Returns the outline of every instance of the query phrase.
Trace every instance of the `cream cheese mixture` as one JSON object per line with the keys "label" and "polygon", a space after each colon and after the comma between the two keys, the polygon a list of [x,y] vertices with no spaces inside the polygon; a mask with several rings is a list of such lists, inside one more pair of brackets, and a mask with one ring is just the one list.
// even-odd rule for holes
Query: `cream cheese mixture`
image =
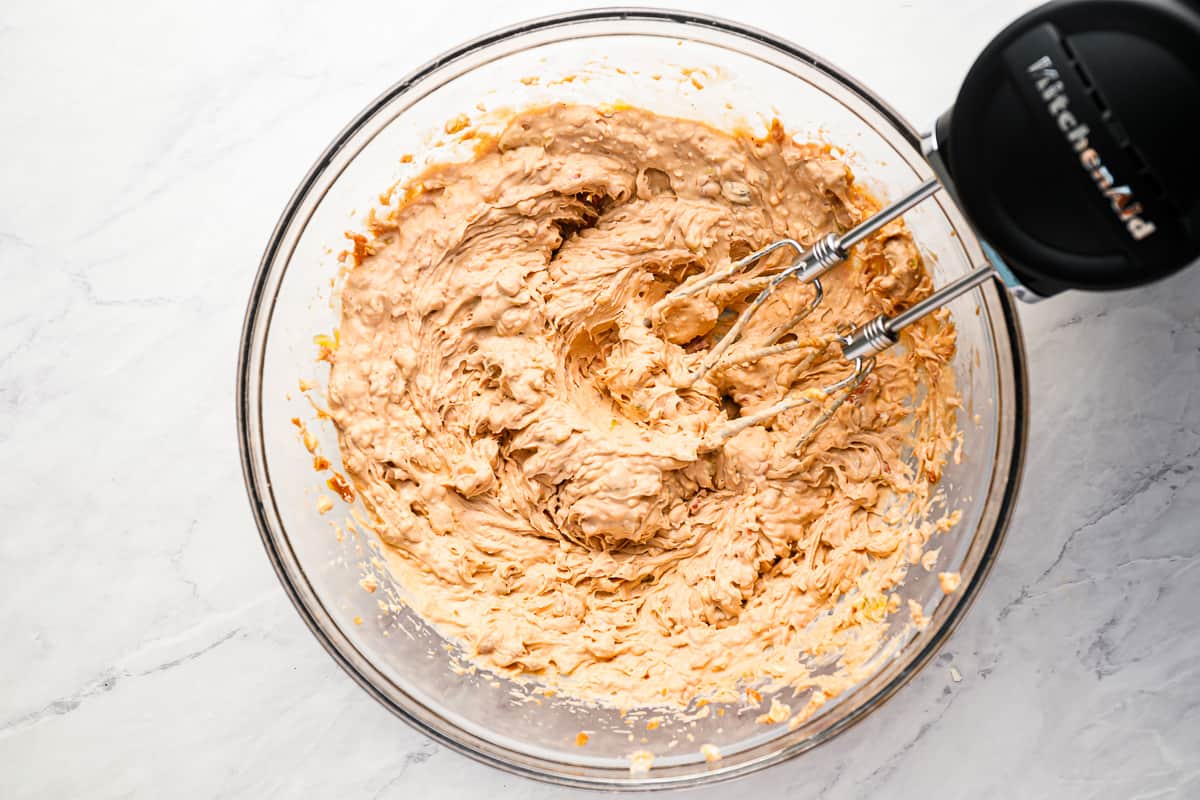
{"label": "cream cheese mixture", "polygon": [[[416,178],[397,207],[372,218],[341,291],[340,345],[332,357],[329,402],[347,472],[373,515],[393,572],[417,612],[460,643],[480,667],[536,679],[574,696],[622,705],[684,705],[699,697],[726,698],[757,681],[817,689],[815,704],[859,678],[885,638],[885,616],[901,604],[889,591],[921,557],[931,532],[954,521],[930,514],[934,486],[954,436],[953,329],[942,312],[914,324],[846,404],[806,443],[798,442],[824,407],[812,402],[714,445],[710,434],[727,421],[843,377],[848,369],[830,338],[840,327],[906,306],[929,292],[930,282],[917,248],[901,223],[892,223],[825,279],[825,302],[792,332],[804,346],[748,364],[737,357],[811,301],[812,287],[785,283],[718,368],[691,386],[687,375],[746,300],[747,284],[721,284],[677,303],[658,303],[670,289],[784,236],[809,244],[868,215],[876,205],[827,145],[794,143],[777,125],[762,140],[640,110],[554,106],[520,113],[468,163],[432,167]],[[839,653],[841,670],[812,676],[808,658]]]}

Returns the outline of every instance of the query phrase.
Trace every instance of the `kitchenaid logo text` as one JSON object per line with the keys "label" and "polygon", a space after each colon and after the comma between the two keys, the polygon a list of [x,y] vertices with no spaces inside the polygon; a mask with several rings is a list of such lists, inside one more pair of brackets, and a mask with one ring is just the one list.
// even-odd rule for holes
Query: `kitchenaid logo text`
{"label": "kitchenaid logo text", "polygon": [[1028,71],[1050,114],[1055,120],[1059,129],[1078,155],[1082,167],[1089,173],[1099,190],[1108,200],[1114,213],[1123,222],[1133,239],[1141,240],[1156,232],[1155,224],[1140,217],[1144,209],[1141,204],[1135,200],[1129,185],[1117,185],[1113,175],[1103,162],[1099,153],[1089,145],[1088,135],[1090,131],[1087,125],[1080,123],[1069,109],[1069,101],[1056,66],[1049,56],[1044,56],[1029,64]]}

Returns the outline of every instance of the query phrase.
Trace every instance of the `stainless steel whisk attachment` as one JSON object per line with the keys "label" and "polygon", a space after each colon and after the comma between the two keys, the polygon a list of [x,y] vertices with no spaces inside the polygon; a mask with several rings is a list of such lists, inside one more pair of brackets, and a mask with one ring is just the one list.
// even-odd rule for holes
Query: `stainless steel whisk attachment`
{"label": "stainless steel whisk attachment", "polygon": [[780,285],[790,279],[813,284],[815,293],[811,303],[769,336],[764,347],[739,356],[738,361],[747,362],[800,347],[803,343],[793,342],[780,345],[777,341],[818,307],[824,296],[819,277],[846,260],[852,247],[869,237],[941,188],[937,180],[932,178],[843,234],[830,233],[806,249],[792,238],[779,240],[735,262],[727,268],[676,288],[655,305],[656,310],[677,300],[697,294],[716,284],[752,269],[762,259],[784,248],[792,249],[798,258],[789,266],[760,280],[761,288],[757,295],[740,314],[732,326],[714,345],[690,374],[686,385],[690,386],[710,372],[722,359],[729,348],[739,340],[746,326]]}
{"label": "stainless steel whisk attachment", "polygon": [[[784,248],[794,251],[797,259],[784,269],[752,279],[746,288],[759,288],[758,293],[740,314],[728,331],[709,349],[688,376],[684,387],[692,386],[721,363],[730,347],[739,341],[748,323],[783,282],[793,279],[814,285],[814,296],[811,302],[768,336],[764,345],[749,352],[736,354],[738,363],[749,363],[771,355],[815,345],[811,340],[797,340],[781,344],[779,340],[820,306],[824,293],[819,278],[848,258],[850,249],[942,188],[933,177],[845,233],[825,235],[807,249],[792,239],[781,239],[737,261],[726,268],[677,287],[656,304],[652,314],[671,303],[703,292],[715,285],[752,270],[763,259]],[[893,318],[879,317],[855,329],[815,346],[841,345],[843,358],[854,367],[848,375],[826,386],[806,390],[752,414],[739,417],[709,433],[707,444],[717,446],[745,429],[767,422],[787,410],[836,396],[797,443],[799,448],[844,405],[873,369],[876,355],[896,343],[899,330],[995,274],[989,264],[984,270],[975,271]]]}
{"label": "stainless steel whisk attachment", "polygon": [[[782,413],[805,404],[823,401],[837,393],[837,398],[826,407],[810,427],[794,445],[797,449],[803,446],[837,411],[853,394],[870,373],[875,364],[874,356],[854,358],[854,370],[849,375],[827,386],[806,390],[793,397],[786,398],[758,412],[737,418],[709,432],[704,443],[714,449],[745,429],[767,422]],[[846,342],[844,337],[839,337],[838,341]]]}

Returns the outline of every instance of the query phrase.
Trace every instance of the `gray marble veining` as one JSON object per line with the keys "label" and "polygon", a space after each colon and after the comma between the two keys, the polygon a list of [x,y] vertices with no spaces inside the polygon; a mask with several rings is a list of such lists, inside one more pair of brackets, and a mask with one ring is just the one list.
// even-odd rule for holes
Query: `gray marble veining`
{"label": "gray marble veining", "polygon": [[[335,131],[388,82],[462,38],[508,22],[583,3],[462,4],[407,9],[375,0],[345,8],[320,3],[76,4],[22,0],[0,9],[0,269],[8,290],[0,294],[0,520],[0,631],[0,795],[12,798],[156,796],[560,797],[563,791],[490,770],[430,742],[383,711],[336,668],[293,613],[263,556],[243,495],[233,431],[233,366],[244,301],[266,236],[301,174]],[[1071,295],[1022,310],[1031,365],[1032,432],[1020,505],[999,563],[971,612],[936,661],[877,713],[826,747],[736,785],[739,794],[787,798],[1030,797],[1158,798],[1200,796],[1200,272],[1195,269],[1144,291],[1101,296]],[[783,33],[828,54],[916,120],[930,119],[951,99],[958,78],[987,38],[1028,3],[846,2],[775,9],[770,2],[687,4]],[[688,797],[724,797],[736,789],[720,786]]]}

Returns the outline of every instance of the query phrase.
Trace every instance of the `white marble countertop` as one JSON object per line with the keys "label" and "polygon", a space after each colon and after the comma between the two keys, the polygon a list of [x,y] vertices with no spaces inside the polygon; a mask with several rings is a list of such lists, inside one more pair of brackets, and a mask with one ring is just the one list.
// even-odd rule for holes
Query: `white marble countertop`
{"label": "white marble countertop", "polygon": [[[234,365],[243,308],[262,248],[283,205],[312,159],[359,108],[402,74],[451,45],[500,25],[580,4],[577,0],[437,4],[244,2],[75,4],[20,0],[0,9],[0,267],[8,290],[0,296],[0,520],[0,631],[0,797],[559,797],[564,791],[494,771],[435,745],[384,711],[336,667],[298,619],[267,564],[245,500],[234,438]],[[776,769],[689,797],[1050,797],[1145,798],[1200,795],[1200,269],[1138,293],[1064,297],[1022,310],[1031,364],[1033,422],[1023,492],[1000,562],[971,612],[936,661],[877,713],[830,744]],[[686,5],[771,29],[828,55],[920,123],[947,105],[975,52],[1027,2],[842,0],[826,4],[696,0]]]}

